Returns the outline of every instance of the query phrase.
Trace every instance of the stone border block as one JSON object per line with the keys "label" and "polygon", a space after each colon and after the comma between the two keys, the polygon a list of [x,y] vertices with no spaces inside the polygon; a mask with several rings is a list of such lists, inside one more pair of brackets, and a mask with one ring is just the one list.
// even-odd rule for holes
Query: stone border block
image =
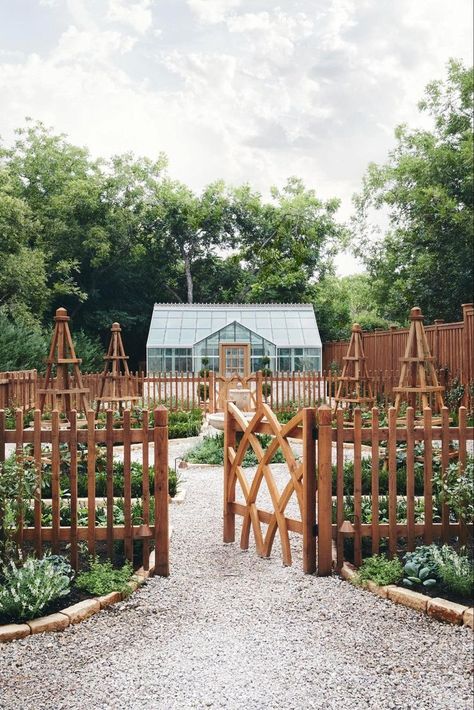
{"label": "stone border block", "polygon": [[122,594],[117,591],[113,591],[113,592],[100,596],[96,598],[100,605],[101,610],[121,601],[122,599]]}
{"label": "stone border block", "polygon": [[463,617],[468,608],[459,604],[440,598],[434,598],[429,600],[428,609],[428,614],[436,619],[459,625],[463,624]]}
{"label": "stone border block", "polygon": [[38,618],[27,622],[32,634],[42,633],[49,631],[63,631],[70,623],[69,617],[66,614],[58,612],[47,616]]}
{"label": "stone border block", "polygon": [[388,596],[388,591],[391,585],[386,585],[382,586],[378,585],[372,581],[369,580],[364,586],[371,592],[376,595],[382,598],[386,599]]}
{"label": "stone border block", "polygon": [[31,630],[28,624],[13,624],[0,625],[0,642],[5,642],[23,638],[31,634]]}
{"label": "stone border block", "polygon": [[100,611],[100,603],[98,599],[87,599],[62,610],[61,613],[66,615],[69,619],[71,624],[76,624],[86,619]]}
{"label": "stone border block", "polygon": [[463,615],[463,625],[470,627],[468,628],[474,629],[474,608],[467,608]]}
{"label": "stone border block", "polygon": [[394,602],[408,607],[418,611],[426,612],[429,597],[418,592],[391,585],[388,590],[388,599]]}
{"label": "stone border block", "polygon": [[344,562],[342,567],[340,573],[343,578],[348,581],[352,581],[356,575],[356,571],[355,567],[351,564],[347,562]]}

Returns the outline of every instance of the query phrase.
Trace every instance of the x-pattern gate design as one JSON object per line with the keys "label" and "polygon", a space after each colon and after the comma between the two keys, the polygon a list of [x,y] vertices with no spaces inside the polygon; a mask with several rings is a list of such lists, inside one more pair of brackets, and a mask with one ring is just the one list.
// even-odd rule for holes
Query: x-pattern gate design
{"label": "x-pattern gate design", "polygon": [[[317,433],[315,408],[307,408],[299,411],[291,421],[282,425],[268,405],[261,403],[250,422],[233,403],[227,402],[225,411],[224,444],[224,542],[235,541],[235,515],[243,517],[240,543],[241,549],[248,550],[250,531],[254,535],[257,553],[264,558],[270,556],[277,530],[281,543],[283,565],[292,565],[292,558],[289,532],[295,532],[303,535],[303,567],[306,572],[314,572],[316,567],[316,443]],[[318,523],[322,521],[321,512],[328,521],[322,536],[318,528],[318,573],[329,574],[332,565],[331,532],[331,510],[327,511],[327,494],[324,512],[318,502]],[[270,462],[279,448],[283,453],[288,471],[288,479],[280,491]],[[255,453],[258,463],[251,482],[247,480],[242,464],[246,451],[250,446]],[[273,512],[259,508],[258,499],[264,482],[266,483]],[[300,520],[286,516],[287,506],[294,495],[300,515]],[[301,440],[303,448],[301,460],[297,461],[288,439]],[[257,435],[265,433],[273,437],[267,449],[263,449]],[[237,483],[242,491],[244,503],[236,502]],[[237,444],[237,432],[242,432],[241,439]],[[322,470],[327,479],[327,464]],[[330,437],[330,411],[328,408]],[[266,531],[262,529],[262,524],[267,525]],[[322,482],[327,490],[327,480]],[[331,466],[329,461],[329,484]],[[329,487],[329,507],[331,502]]]}

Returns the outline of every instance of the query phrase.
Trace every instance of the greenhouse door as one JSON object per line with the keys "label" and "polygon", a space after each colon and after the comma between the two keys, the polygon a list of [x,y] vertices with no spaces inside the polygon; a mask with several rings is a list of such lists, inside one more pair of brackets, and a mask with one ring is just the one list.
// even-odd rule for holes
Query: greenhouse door
{"label": "greenhouse door", "polygon": [[250,369],[249,344],[238,344],[234,343],[230,344],[220,343],[219,361],[220,367],[220,375],[226,378],[233,379],[236,377],[247,377],[250,373]]}

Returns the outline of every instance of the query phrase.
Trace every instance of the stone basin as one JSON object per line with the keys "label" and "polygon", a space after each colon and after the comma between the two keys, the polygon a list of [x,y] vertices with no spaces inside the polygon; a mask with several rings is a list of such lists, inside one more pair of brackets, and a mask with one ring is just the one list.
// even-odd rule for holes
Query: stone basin
{"label": "stone basin", "polygon": [[[218,413],[208,414],[208,421],[209,425],[218,430],[223,431],[224,429],[224,412],[216,412]],[[241,412],[242,416],[243,416],[249,421],[252,419],[256,412]]]}

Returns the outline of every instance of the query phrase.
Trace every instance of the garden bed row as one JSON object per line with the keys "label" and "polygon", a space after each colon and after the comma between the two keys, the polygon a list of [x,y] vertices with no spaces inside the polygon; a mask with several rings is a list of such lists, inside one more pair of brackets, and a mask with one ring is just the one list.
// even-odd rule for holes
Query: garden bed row
{"label": "garden bed row", "polygon": [[[426,614],[440,621],[446,622],[457,625],[464,625],[474,630],[474,608],[465,606],[439,597],[430,597],[421,593],[395,585],[380,586],[370,580],[360,584],[360,587],[382,598]],[[357,570],[351,563],[344,562],[340,575],[349,582],[354,582],[357,576]]]}
{"label": "garden bed row", "polygon": [[[39,633],[64,631],[68,626],[79,623],[112,605],[120,602],[126,599],[149,579],[154,572],[155,562],[155,552],[151,551],[149,569],[139,568],[133,575],[127,585],[128,589],[124,592],[116,591],[81,601],[51,614],[21,623],[12,623],[0,625],[0,643],[21,639]],[[171,537],[171,527],[169,536]]]}

